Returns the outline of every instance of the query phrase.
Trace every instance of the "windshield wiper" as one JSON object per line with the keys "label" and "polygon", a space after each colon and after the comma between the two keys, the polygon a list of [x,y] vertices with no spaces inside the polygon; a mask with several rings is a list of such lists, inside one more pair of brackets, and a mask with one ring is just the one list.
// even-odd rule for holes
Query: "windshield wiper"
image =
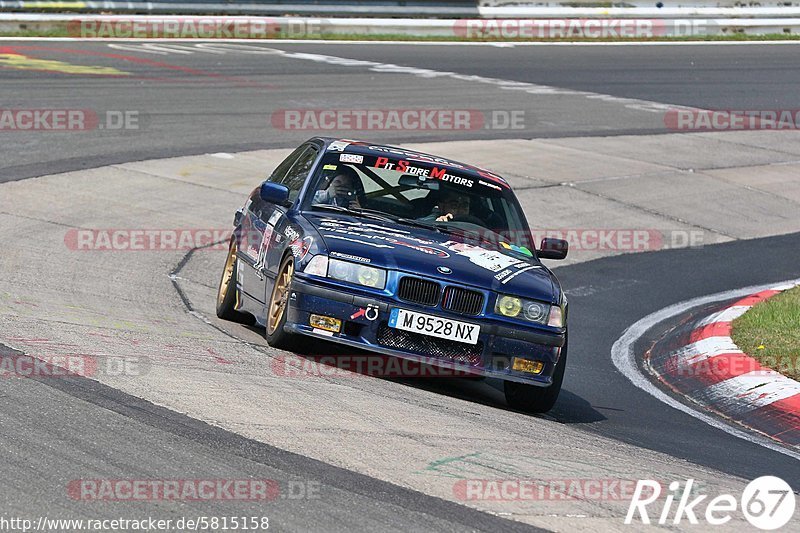
{"label": "windshield wiper", "polygon": [[365,217],[385,221],[392,221],[393,219],[387,217],[383,214],[379,212],[366,212],[361,209],[346,208],[346,207],[329,204],[312,204],[311,208],[314,208],[350,214],[356,216]]}
{"label": "windshield wiper", "polygon": [[395,222],[400,219],[394,215],[377,210],[366,208],[350,208],[350,209],[358,212],[365,215],[371,215],[382,220]]}
{"label": "windshield wiper", "polygon": [[367,208],[358,208],[355,210],[366,214],[370,214],[381,217],[385,220],[427,229],[439,232],[439,228],[435,225],[400,216],[385,212]]}
{"label": "windshield wiper", "polygon": [[395,215],[392,214],[366,208],[361,208],[361,211],[385,217],[385,220],[397,222],[403,224],[426,229],[438,232],[441,232],[439,228],[435,225],[408,218]]}
{"label": "windshield wiper", "polygon": [[328,204],[312,204],[313,208],[327,209],[333,211],[345,213],[357,216],[361,216],[386,222],[395,222],[403,224],[422,228],[438,232],[442,232],[440,228],[436,225],[398,216],[381,211],[367,208],[349,208]]}
{"label": "windshield wiper", "polygon": [[340,206],[329,204],[312,204],[311,207],[320,209],[337,211],[340,212],[345,212],[356,213],[347,208]]}
{"label": "windshield wiper", "polygon": [[419,221],[414,219],[410,219],[401,217],[397,217],[397,221],[405,224],[430,230],[435,231],[441,233],[441,229],[437,226],[433,224],[428,223]]}

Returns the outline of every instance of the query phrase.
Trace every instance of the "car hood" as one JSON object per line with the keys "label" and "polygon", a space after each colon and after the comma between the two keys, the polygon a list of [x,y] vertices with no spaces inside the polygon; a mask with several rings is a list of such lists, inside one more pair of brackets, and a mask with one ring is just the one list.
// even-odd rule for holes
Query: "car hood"
{"label": "car hood", "polygon": [[498,245],[483,243],[479,245],[459,234],[450,234],[388,222],[336,214],[319,215],[306,213],[306,217],[319,233],[331,257],[358,262],[419,275],[425,277],[483,288],[557,304],[557,291],[553,274],[535,258],[519,253],[510,252]]}

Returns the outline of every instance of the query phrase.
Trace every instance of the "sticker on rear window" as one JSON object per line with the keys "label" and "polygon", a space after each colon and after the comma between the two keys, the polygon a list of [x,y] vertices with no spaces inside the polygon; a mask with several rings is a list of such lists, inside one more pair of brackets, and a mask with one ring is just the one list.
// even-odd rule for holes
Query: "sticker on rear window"
{"label": "sticker on rear window", "polygon": [[352,163],[359,164],[363,163],[363,156],[355,154],[344,154],[344,153],[340,155],[339,161],[345,163]]}

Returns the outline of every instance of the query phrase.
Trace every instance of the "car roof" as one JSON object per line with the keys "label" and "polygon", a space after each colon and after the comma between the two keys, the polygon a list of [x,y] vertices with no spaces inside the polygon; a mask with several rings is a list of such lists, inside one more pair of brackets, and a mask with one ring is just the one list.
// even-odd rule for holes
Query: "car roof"
{"label": "car roof", "polygon": [[505,179],[493,172],[479,167],[439,156],[405,148],[357,140],[326,137],[315,137],[324,144],[325,150],[337,150],[360,155],[402,157],[430,164],[437,164],[442,165],[467,177],[471,177],[477,180],[482,179],[505,188],[511,188]]}

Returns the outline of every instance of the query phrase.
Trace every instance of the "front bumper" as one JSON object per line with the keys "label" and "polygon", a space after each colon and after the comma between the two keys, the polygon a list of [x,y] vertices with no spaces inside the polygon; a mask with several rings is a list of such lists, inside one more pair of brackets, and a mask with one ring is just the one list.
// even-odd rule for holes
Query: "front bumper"
{"label": "front bumper", "polygon": [[[350,287],[328,286],[297,274],[292,282],[285,329],[292,333],[312,336],[359,349],[410,360],[463,373],[543,386],[549,386],[564,343],[565,333],[551,333],[504,324],[497,320],[478,316],[465,316],[438,309],[431,309],[389,298],[382,298]],[[395,307],[477,324],[481,327],[477,345],[470,345],[388,327],[389,311]],[[325,332],[309,325],[310,314],[334,317],[342,321],[342,331],[338,333]],[[534,374],[512,370],[512,358],[520,358],[544,363],[541,372]]]}

